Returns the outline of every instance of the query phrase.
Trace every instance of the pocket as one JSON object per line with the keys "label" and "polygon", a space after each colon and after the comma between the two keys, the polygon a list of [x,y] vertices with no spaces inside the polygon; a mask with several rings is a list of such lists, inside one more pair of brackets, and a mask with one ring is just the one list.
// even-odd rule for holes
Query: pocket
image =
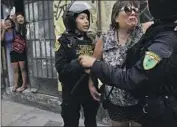
{"label": "pocket", "polygon": [[166,109],[165,110],[165,117],[167,117],[172,120],[176,121],[176,125],[177,123],[177,99],[173,96],[170,97],[166,96],[168,98],[165,98]]}
{"label": "pocket", "polygon": [[164,115],[165,106],[164,99],[163,97],[159,97],[157,98],[148,98],[146,99],[147,105],[146,110],[148,113],[148,114],[150,117],[156,119],[154,118],[158,118]]}
{"label": "pocket", "polygon": [[158,121],[162,121],[166,123],[167,122],[172,121],[170,122],[175,121],[177,121],[177,116],[176,118],[177,110],[177,100],[173,99],[175,97],[166,96],[163,96],[153,99],[152,98],[147,101],[148,106],[146,108],[148,113],[148,117],[149,116],[154,119]]}

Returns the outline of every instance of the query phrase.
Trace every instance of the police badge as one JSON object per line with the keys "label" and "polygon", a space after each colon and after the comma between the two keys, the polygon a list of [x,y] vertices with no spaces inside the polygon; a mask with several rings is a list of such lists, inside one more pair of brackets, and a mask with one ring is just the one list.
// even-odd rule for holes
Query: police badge
{"label": "police badge", "polygon": [[149,70],[153,68],[159,63],[161,59],[158,55],[151,51],[147,51],[145,54],[145,56],[143,62],[143,67],[145,70]]}

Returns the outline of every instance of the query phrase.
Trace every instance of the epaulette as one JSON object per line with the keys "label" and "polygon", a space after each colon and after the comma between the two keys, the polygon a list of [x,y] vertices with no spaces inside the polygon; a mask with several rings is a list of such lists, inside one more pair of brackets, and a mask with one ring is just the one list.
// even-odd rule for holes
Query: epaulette
{"label": "epaulette", "polygon": [[70,35],[66,33],[63,33],[58,40],[60,44],[61,43],[68,45],[66,44],[71,44],[70,37],[69,38]]}
{"label": "epaulette", "polygon": [[69,33],[63,33],[59,40],[61,44],[62,43],[65,45],[69,48],[75,47],[76,42],[75,41],[73,34]]}

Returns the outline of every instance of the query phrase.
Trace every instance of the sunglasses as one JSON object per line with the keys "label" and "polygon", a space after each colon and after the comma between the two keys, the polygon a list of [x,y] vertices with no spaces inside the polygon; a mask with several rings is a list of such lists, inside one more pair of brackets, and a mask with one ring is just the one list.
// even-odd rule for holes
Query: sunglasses
{"label": "sunglasses", "polygon": [[139,9],[131,6],[125,6],[121,8],[120,11],[125,11],[126,13],[126,14],[130,15],[132,12],[133,10],[135,13],[139,13]]}

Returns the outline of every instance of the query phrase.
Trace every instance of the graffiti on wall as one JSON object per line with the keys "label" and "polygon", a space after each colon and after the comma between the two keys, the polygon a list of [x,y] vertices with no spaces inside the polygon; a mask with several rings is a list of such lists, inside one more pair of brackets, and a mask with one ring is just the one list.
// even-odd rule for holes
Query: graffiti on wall
{"label": "graffiti on wall", "polygon": [[58,40],[59,36],[64,32],[65,28],[63,23],[62,16],[67,6],[67,4],[71,2],[70,0],[54,0],[53,2],[53,6],[54,22],[54,29],[56,37],[55,47],[55,51],[59,49],[58,48],[60,47],[60,45],[57,40]]}
{"label": "graffiti on wall", "polygon": [[59,1],[57,2],[59,3],[54,3],[54,5],[55,11],[53,11],[55,20],[56,20],[60,19],[58,18],[62,16],[61,13],[62,15],[65,10],[67,6],[67,2],[66,0],[64,4],[63,5],[62,0]]}
{"label": "graffiti on wall", "polygon": [[[53,3],[53,12],[54,18],[53,16],[54,20],[54,30],[56,38],[55,45],[55,51],[57,51],[59,49],[60,45],[58,41],[57,41],[59,37],[65,30],[64,24],[63,23],[62,16],[67,6],[67,4],[71,2],[71,0],[54,0]],[[62,91],[61,84],[58,80],[58,91]]]}

